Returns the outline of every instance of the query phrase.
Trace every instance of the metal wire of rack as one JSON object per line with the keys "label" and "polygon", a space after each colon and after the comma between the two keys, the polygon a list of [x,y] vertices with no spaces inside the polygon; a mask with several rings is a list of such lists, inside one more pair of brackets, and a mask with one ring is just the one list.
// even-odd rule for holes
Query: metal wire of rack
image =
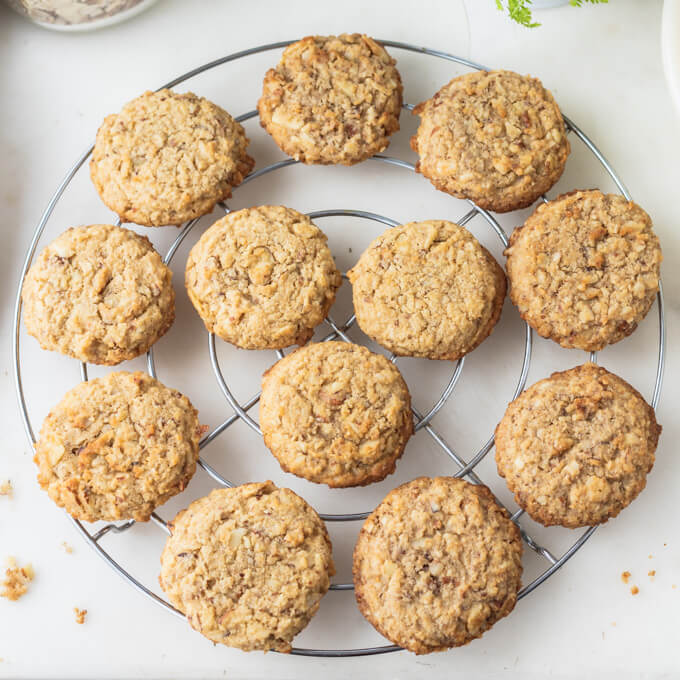
{"label": "metal wire of rack", "polygon": [[[55,207],[72,180],[92,153],[92,146],[78,158],[51,198],[36,228],[23,264],[15,304],[13,350],[15,383],[21,415],[29,442],[34,447],[35,435],[28,413],[21,372],[20,330],[21,312],[21,290],[24,278],[31,264],[42,234]],[[468,461],[459,455],[434,428],[431,422],[453,393],[464,366],[464,357],[454,364],[447,384],[433,405],[425,413],[413,408],[416,431],[423,429],[457,466],[454,476],[463,477],[474,483],[483,483],[474,469],[494,445],[493,434]],[[130,529],[136,523],[132,520],[117,524],[111,523],[91,533],[79,520],[70,519],[86,541],[108,565],[140,592],[171,613],[184,618],[182,613],[139,581],[111,556],[99,542],[110,533],[120,534]],[[242,404],[237,401],[227,383],[216,353],[215,336],[211,333],[208,338],[208,349],[212,367],[220,390],[235,413],[202,438],[199,445],[201,450],[240,419],[261,435],[259,424],[247,413],[260,400],[258,393]],[[568,549],[558,556],[532,538],[518,522],[524,513],[521,509],[510,516],[517,525],[527,546],[547,562],[546,570],[519,591],[518,599],[524,598],[562,567],[591,537],[597,527],[591,527],[583,531]],[[163,86],[170,88],[215,67],[252,55],[285,47],[295,41],[287,40],[243,50],[200,66],[180,76]],[[659,332],[656,373],[651,402],[655,409],[660,398],[666,349],[663,291],[660,285],[657,301]],[[301,656],[344,657],[381,654],[401,650],[395,644],[374,647],[349,649],[313,649],[293,647],[292,654]],[[623,196],[630,200],[630,193],[609,163],[591,140],[565,115],[566,131],[580,140],[599,162]],[[447,60],[474,70],[489,70],[484,66],[445,52],[401,42],[378,40],[385,46]],[[366,219],[391,227],[400,223],[396,220],[371,212],[349,209],[332,209],[308,213],[312,219],[340,216]],[[468,200],[470,209],[457,221],[461,226],[480,216],[505,246],[509,245],[507,235],[494,217]],[[525,324],[525,342],[519,378],[511,398],[515,398],[524,389],[529,369],[532,347],[532,330]],[[336,339],[350,341],[346,334],[356,321],[353,314],[341,324],[329,316],[324,320],[330,331],[321,341]],[[251,182],[264,175],[294,165],[299,161],[286,159],[252,172],[242,183]],[[194,219],[184,225],[163,258],[169,264],[180,245],[198,221]],[[327,522],[363,521],[371,511],[349,514],[319,514]],[[232,484],[200,456],[198,465],[219,485],[231,488]],[[377,155],[369,160],[415,171],[413,165],[401,159],[384,155]],[[157,377],[153,348],[147,353],[147,369],[150,375]],[[164,532],[169,533],[167,522],[154,512],[150,520]],[[353,590],[353,583],[331,584],[331,591]],[[241,123],[257,116],[257,110],[252,110],[236,118]],[[80,365],[81,380],[88,380],[87,364]],[[219,203],[226,215],[230,210],[227,204]],[[406,102],[403,107],[409,111],[414,107]],[[591,353],[590,360],[597,361],[596,353]],[[392,353],[390,360],[395,362],[398,358]],[[277,356],[282,357],[284,352],[277,350]]]}

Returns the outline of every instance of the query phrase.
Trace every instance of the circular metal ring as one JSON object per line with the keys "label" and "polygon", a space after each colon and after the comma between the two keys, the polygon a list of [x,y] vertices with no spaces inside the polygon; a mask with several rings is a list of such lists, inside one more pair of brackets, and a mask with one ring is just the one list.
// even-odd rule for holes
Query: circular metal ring
{"label": "circular metal ring", "polygon": [[[13,353],[15,385],[23,424],[31,447],[35,442],[35,435],[28,413],[21,373],[20,334],[22,284],[36,251],[40,239],[56,205],[74,177],[93,151],[91,146],[76,161],[57,188],[47,205],[35,230],[24,260],[14,306]],[[99,545],[99,540],[109,533],[123,533],[133,526],[134,522],[108,526],[92,534],[77,520],[70,518],[90,546],[121,576],[143,594],[175,615],[183,617],[182,613],[141,583],[118,563]],[[428,413],[423,415],[415,411],[420,427],[428,432],[458,466],[457,476],[466,476],[477,483],[481,481],[474,471],[476,465],[493,446],[493,438],[489,439],[475,456],[467,463],[456,454],[432,428],[430,420],[447,399],[453,387],[450,381],[439,399]],[[518,599],[525,597],[559,569],[579,550],[595,531],[595,526],[585,530],[573,544],[560,556],[556,557],[537,543],[520,527],[524,540],[530,548],[548,560],[550,566],[519,592]],[[251,55],[285,47],[295,41],[288,40],[255,47],[232,54],[195,68],[163,86],[170,88],[210,69]],[[660,283],[657,299],[659,330],[656,373],[651,404],[656,409],[661,395],[666,349],[665,321],[663,289]],[[316,649],[294,648],[291,653],[304,656],[341,657],[381,654],[400,650],[396,645],[354,649]],[[564,116],[566,126],[592,153],[625,197],[631,201],[630,193],[609,163],[591,140],[568,117]],[[438,58],[477,70],[489,70],[484,66],[448,53],[397,41],[379,40],[385,46]],[[478,214],[482,215],[503,242],[507,244],[507,237],[493,216],[470,202],[471,210],[460,220],[463,224]],[[515,392],[516,397],[526,381],[531,352],[531,331],[527,327],[523,367]],[[201,449],[212,441],[243,415],[235,413],[201,440]],[[166,255],[166,261],[170,260],[197,220],[193,220],[184,226]],[[292,159],[287,159],[251,174],[244,180],[244,184],[270,171],[298,163]],[[200,458],[198,463],[219,484],[234,486]],[[333,332],[323,339],[330,339],[342,333],[355,322],[353,314],[341,327],[330,321]],[[413,169],[411,164],[400,159],[377,155],[373,158],[396,166]],[[257,395],[243,405],[238,405],[248,421],[247,411],[260,399]],[[147,355],[148,372],[155,377],[153,349]],[[239,116],[236,120],[247,121],[258,114],[253,110]],[[151,519],[167,531],[167,524],[155,514]],[[81,380],[87,380],[87,364],[80,364]],[[523,515],[521,509],[511,516],[514,522]],[[336,584],[335,589],[349,589],[349,584]],[[405,109],[413,108],[408,104],[404,104]],[[354,516],[341,516],[350,520]],[[456,370],[462,369],[462,361]]]}

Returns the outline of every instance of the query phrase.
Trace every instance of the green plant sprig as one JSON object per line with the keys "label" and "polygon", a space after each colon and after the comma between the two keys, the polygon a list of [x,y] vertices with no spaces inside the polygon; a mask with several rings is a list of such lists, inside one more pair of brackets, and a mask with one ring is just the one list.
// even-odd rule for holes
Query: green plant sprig
{"label": "green plant sprig", "polygon": [[[530,28],[539,27],[540,23],[533,21],[531,9],[532,0],[505,0],[505,4],[502,0],[496,0],[497,9],[501,11],[507,11],[509,17],[520,25]],[[570,0],[571,5],[577,7],[581,7],[584,2],[595,4],[603,4],[608,3],[608,0]]]}

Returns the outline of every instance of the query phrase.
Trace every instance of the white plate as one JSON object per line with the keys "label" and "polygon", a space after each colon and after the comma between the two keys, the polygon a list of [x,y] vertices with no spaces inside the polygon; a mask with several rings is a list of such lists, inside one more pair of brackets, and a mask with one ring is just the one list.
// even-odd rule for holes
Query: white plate
{"label": "white plate", "polygon": [[680,113],[680,0],[665,0],[663,9],[662,22],[662,52],[663,66],[670,93],[678,112]]}

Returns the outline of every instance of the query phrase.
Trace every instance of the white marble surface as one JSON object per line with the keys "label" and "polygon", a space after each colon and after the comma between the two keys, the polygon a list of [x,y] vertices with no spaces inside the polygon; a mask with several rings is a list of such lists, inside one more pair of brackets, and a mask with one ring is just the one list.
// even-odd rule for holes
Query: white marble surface
{"label": "white marble surface", "polygon": [[[680,672],[680,533],[677,528],[680,464],[675,445],[680,434],[674,406],[678,403],[676,330],[678,318],[678,239],[675,200],[680,180],[677,158],[680,128],[664,84],[660,52],[661,1],[616,0],[607,6],[536,11],[544,26],[530,31],[513,25],[494,9],[493,0],[441,1],[246,2],[166,0],[131,22],[93,34],[62,35],[35,28],[0,5],[0,216],[4,238],[0,258],[1,291],[0,425],[4,441],[0,453],[0,479],[10,477],[16,489],[12,500],[0,496],[0,560],[9,554],[34,565],[37,575],[29,594],[16,604],[0,599],[0,677],[299,677],[303,675],[335,677],[564,677],[676,677]],[[105,566],[40,490],[16,407],[10,354],[12,305],[21,261],[40,214],[65,171],[92,140],[101,118],[144,89],[154,88],[194,66],[248,46],[308,34],[345,30],[428,45],[490,65],[536,74],[552,89],[563,109],[598,143],[637,199],[653,217],[663,246],[669,353],[659,418],[665,429],[647,489],[630,509],[601,529],[564,569],[518,605],[516,611],[481,640],[456,651],[419,658],[403,653],[365,659],[323,660],[244,653],[210,645],[183,622],[147,601]],[[462,216],[465,207],[403,171],[366,163],[353,169],[293,167],[236,192],[233,207],[282,200],[305,211],[344,206],[374,210],[400,220]],[[453,398],[435,424],[462,455],[469,457],[488,436],[513,391],[522,347],[522,325],[508,303],[498,329],[468,360]],[[447,473],[453,469],[422,433],[414,439],[393,478],[367,489],[330,492],[281,473],[259,441],[242,426],[205,449],[205,457],[235,482],[267,477],[298,490],[323,511],[368,509],[392,486],[419,474]],[[209,370],[205,335],[181,287],[183,259],[209,218],[179,251],[175,265],[179,320],[156,350],[160,378],[190,395],[206,423],[214,427],[230,414]],[[381,638],[360,618],[349,593],[329,593],[316,619],[297,641],[302,646],[357,646],[381,644]],[[36,425],[63,392],[78,380],[77,367],[64,358],[38,351],[34,340],[24,337],[24,362],[31,415]],[[273,52],[202,76],[186,85],[237,113],[253,107],[262,73],[277,57]],[[600,361],[651,395],[657,331],[655,309],[634,336],[602,353]],[[163,538],[154,527],[137,526],[127,534],[105,538],[105,545],[153,587]],[[49,223],[48,238],[72,224],[111,219],[82,172]],[[405,78],[408,102],[427,96],[459,70],[447,64],[393,50]],[[347,267],[377,230],[373,224],[332,219],[322,221],[341,266]],[[254,390],[248,379],[274,360],[271,354],[246,355],[220,345],[222,363],[242,399]],[[577,141],[564,178],[552,192],[593,185],[610,186]],[[442,365],[404,360],[403,369],[419,405],[427,404],[428,392],[446,381]],[[539,339],[536,345],[529,382],[586,358]],[[358,527],[331,527],[341,581],[349,578],[349,554]],[[280,155],[253,120],[247,124],[259,166]],[[165,518],[210,487],[209,479],[200,471],[186,493],[159,511]],[[572,532],[543,529],[526,526],[556,552],[573,540]],[[401,132],[389,151],[412,159],[406,143],[415,123],[404,113]],[[469,227],[500,256],[500,247],[479,217]],[[480,470],[496,491],[508,498],[489,458]],[[172,229],[152,233],[159,248],[169,245]],[[72,607],[89,609],[86,625],[75,625]],[[540,560],[527,554],[527,578],[539,572]],[[515,214],[500,220],[508,231],[523,217]],[[633,574],[628,587],[619,578],[624,569]],[[63,540],[75,547],[70,556],[59,546]],[[336,316],[347,309],[347,290]]]}

